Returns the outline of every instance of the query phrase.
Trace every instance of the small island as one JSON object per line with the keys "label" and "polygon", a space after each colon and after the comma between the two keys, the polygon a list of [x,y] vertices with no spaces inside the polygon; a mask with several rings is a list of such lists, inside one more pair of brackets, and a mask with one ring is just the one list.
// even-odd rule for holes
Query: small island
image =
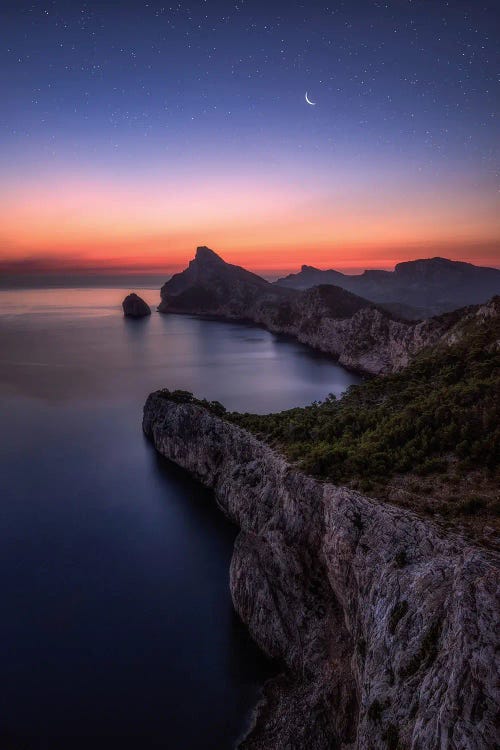
{"label": "small island", "polygon": [[124,315],[125,317],[140,318],[151,315],[151,311],[150,307],[140,296],[135,293],[131,293],[124,299],[122,304]]}

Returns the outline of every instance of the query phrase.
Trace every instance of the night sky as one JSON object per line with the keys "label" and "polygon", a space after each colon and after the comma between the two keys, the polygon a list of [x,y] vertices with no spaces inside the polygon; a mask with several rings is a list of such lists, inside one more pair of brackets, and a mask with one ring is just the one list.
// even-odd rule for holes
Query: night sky
{"label": "night sky", "polygon": [[[269,273],[295,269],[302,263],[353,270],[368,267],[392,267],[398,260],[439,255],[497,266],[500,231],[498,101],[500,3],[426,0],[299,2],[252,1],[224,2],[53,1],[29,3],[1,1],[0,75],[2,92],[0,162],[0,269],[173,270],[183,266],[197,245],[206,244],[221,252],[227,259]],[[306,91],[316,107],[305,102]]]}

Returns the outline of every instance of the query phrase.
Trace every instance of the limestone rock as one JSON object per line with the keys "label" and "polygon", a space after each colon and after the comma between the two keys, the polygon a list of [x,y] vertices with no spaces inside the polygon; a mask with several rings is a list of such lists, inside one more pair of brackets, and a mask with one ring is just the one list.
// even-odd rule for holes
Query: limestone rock
{"label": "limestone rock", "polygon": [[151,310],[149,306],[141,297],[134,293],[131,293],[124,299],[122,304],[124,315],[128,317],[138,318],[151,315]]}
{"label": "limestone rock", "polygon": [[240,527],[231,564],[230,583],[234,606],[263,651],[278,660],[283,670],[267,684],[247,736],[241,741],[241,750],[384,750],[404,747],[413,750],[490,750],[496,746],[495,716],[499,708],[497,641],[500,608],[498,558],[442,532],[428,520],[344,488],[314,480],[296,471],[286,460],[249,433],[195,404],[172,402],[160,391],[149,396],[144,409],[143,427],[158,451],[213,489],[217,506]]}

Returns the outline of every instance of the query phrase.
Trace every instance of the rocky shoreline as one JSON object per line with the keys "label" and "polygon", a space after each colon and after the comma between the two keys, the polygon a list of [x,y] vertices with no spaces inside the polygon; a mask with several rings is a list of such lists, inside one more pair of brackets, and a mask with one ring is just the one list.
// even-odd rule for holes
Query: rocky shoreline
{"label": "rocky shoreline", "polygon": [[499,614],[498,559],[458,538],[443,536],[433,524],[408,511],[375,501],[350,490],[317,481],[298,472],[286,460],[251,434],[197,404],[175,402],[161,391],[150,395],[144,407],[143,428],[159,453],[182,467],[213,490],[218,507],[240,528],[231,564],[230,584],[234,607],[263,651],[280,663],[282,671],[266,685],[252,725],[240,746],[244,750],[325,750],[335,748],[363,750],[445,750],[490,750],[496,743],[495,715],[498,708],[498,674],[495,670],[495,630]]}
{"label": "rocky shoreline", "polygon": [[476,308],[464,308],[460,311],[418,322],[399,319],[380,306],[338,287],[323,285],[300,291],[272,284],[243,268],[229,264],[207,247],[198,247],[195,257],[184,271],[175,275],[162,286],[159,313],[193,314],[227,320],[243,321],[259,325],[273,333],[286,334],[309,346],[332,356],[347,369],[367,374],[392,373],[403,369],[422,348],[436,344],[451,333],[459,320],[475,313]]}

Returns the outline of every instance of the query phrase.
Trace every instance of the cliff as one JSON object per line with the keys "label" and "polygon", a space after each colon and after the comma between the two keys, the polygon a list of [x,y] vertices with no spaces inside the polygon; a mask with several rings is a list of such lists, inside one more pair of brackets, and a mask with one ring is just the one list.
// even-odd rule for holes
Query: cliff
{"label": "cliff", "polygon": [[322,402],[269,414],[225,414],[226,418],[277,448],[303,471],[320,479],[344,485],[409,509],[426,510],[427,514],[438,515],[448,526],[453,523],[480,543],[489,546],[500,540],[500,507],[498,490],[500,473],[500,296],[482,306],[461,313],[438,344],[416,354],[408,366],[396,373],[366,379],[338,399],[330,396]]}
{"label": "cliff", "polygon": [[407,365],[413,355],[422,348],[439,340],[455,322],[455,318],[446,315],[415,324],[397,319],[387,311],[369,301],[336,286],[322,285],[302,292],[277,286],[240,267],[229,264],[208,248],[200,247],[185,271],[175,275],[161,288],[160,312],[188,313],[214,316],[229,319],[249,321],[263,326],[272,332],[292,335],[301,342],[336,357],[341,364],[349,368],[373,374],[396,371]]}
{"label": "cliff", "polygon": [[282,672],[267,684],[252,727],[240,746],[243,750],[329,750],[333,747],[348,750],[439,750],[491,750],[495,745],[495,709],[499,707],[495,667],[495,628],[498,623],[499,604],[497,560],[465,542],[441,536],[435,526],[411,513],[373,500],[348,489],[315,480],[296,471],[286,460],[246,431],[217,416],[214,409],[190,403],[177,403],[160,391],[149,396],[144,409],[143,428],[159,452],[214,489],[215,500],[223,512],[240,527],[230,570],[230,586],[235,608],[262,649],[280,662]]}

